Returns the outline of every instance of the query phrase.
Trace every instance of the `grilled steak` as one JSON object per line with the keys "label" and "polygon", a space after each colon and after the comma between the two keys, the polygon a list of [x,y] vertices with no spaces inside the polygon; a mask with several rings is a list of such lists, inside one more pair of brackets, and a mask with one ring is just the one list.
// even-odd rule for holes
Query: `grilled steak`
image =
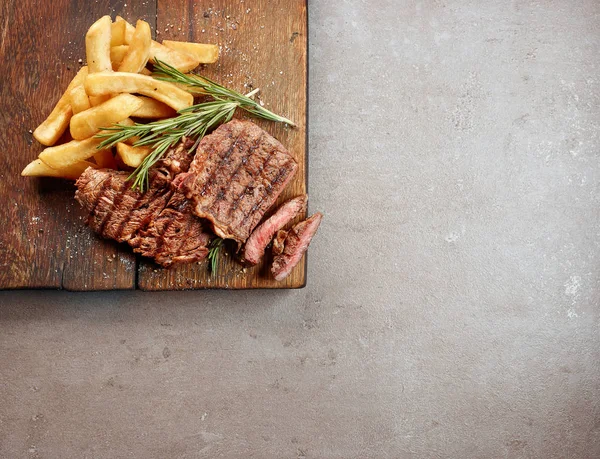
{"label": "grilled steak", "polygon": [[286,278],[297,263],[301,260],[302,256],[308,247],[312,238],[316,232],[320,224],[322,217],[322,213],[316,213],[308,219],[297,224],[288,232],[284,242],[283,252],[275,256],[271,270],[276,281],[280,281]]}
{"label": "grilled steak", "polygon": [[128,241],[135,251],[145,256],[154,258],[157,263],[165,267],[177,264],[195,262],[204,259],[208,254],[207,246],[210,241],[211,236],[204,231],[202,221],[191,213],[190,205],[181,192],[176,191],[171,197],[166,207],[156,216],[152,218],[147,228],[140,230],[137,235]]}
{"label": "grilled steak", "polygon": [[76,183],[77,189],[75,197],[89,213],[87,224],[102,237],[130,243],[135,252],[154,258],[156,262],[166,267],[176,263],[198,261],[206,257],[208,252],[207,246],[210,236],[204,232],[203,222],[190,212],[190,205],[181,192],[177,191],[173,183],[176,176],[190,167],[191,155],[187,152],[194,142],[185,140],[171,150],[152,169],[149,175],[149,188],[143,193],[131,189],[131,182],[126,181],[130,173],[103,169],[88,168],[80,177]]}
{"label": "grilled steak", "polygon": [[302,211],[306,209],[307,198],[306,194],[292,199],[281,205],[273,215],[257,227],[252,233],[246,242],[244,250],[244,257],[246,261],[253,265],[258,263],[263,256],[266,247],[273,238],[274,234],[282,228]]}
{"label": "grilled steak", "polygon": [[231,238],[242,244],[262,218],[267,209],[271,207],[283,189],[295,173],[298,167],[296,162],[279,141],[251,122],[233,119],[202,139],[189,172],[183,180],[181,188],[187,198],[192,200],[194,214],[209,220],[215,233],[222,238]]}

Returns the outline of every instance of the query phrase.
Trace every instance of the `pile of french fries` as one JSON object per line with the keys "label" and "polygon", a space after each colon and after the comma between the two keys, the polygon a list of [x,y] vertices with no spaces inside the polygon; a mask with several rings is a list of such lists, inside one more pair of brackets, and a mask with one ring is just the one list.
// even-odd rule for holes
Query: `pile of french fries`
{"label": "pile of french fries", "polygon": [[[146,66],[157,58],[185,73],[202,64],[214,63],[218,60],[219,49],[217,45],[163,40],[162,44],[152,40],[149,23],[139,19],[135,27],[119,16],[113,22],[110,16],[104,16],[94,23],[87,32],[85,38],[87,66],[83,66],[72,80],[48,117],[33,133],[34,138],[46,147],[35,160],[28,164],[22,172],[22,176],[46,176],[76,179],[87,167],[102,168],[136,168],[151,151],[151,147],[137,147],[120,142],[116,147],[116,156],[111,149],[97,149],[102,140],[95,137],[102,129],[115,124],[132,125],[135,119],[155,120],[175,116],[176,112],[193,104],[193,95],[174,84],[154,79]],[[72,140],[57,146],[56,144],[68,128]]]}

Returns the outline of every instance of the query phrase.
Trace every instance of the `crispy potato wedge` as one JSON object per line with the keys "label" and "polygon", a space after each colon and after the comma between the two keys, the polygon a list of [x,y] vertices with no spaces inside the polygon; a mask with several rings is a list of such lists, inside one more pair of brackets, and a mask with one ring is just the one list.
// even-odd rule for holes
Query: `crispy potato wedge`
{"label": "crispy potato wedge", "polygon": [[219,46],[212,44],[204,44],[200,43],[186,42],[167,40],[163,40],[162,44],[169,48],[191,56],[201,64],[209,64],[214,63],[218,60],[219,54]]}
{"label": "crispy potato wedge", "polygon": [[33,134],[34,138],[43,145],[48,146],[54,145],[62,135],[69,124],[72,114],[72,109],[70,104],[69,93],[73,88],[83,83],[88,73],[88,67],[84,66],[78,72],[68,86],[65,92],[61,97],[46,120],[39,125],[35,130]]}
{"label": "crispy potato wedge", "polygon": [[193,104],[193,95],[181,89],[170,83],[158,80],[146,75],[128,73],[124,72],[102,72],[88,75],[85,81],[85,86],[86,92],[90,95],[97,96],[116,93],[138,93],[159,100],[177,111],[190,106]]}
{"label": "crispy potato wedge", "polygon": [[148,119],[152,119],[172,117],[176,114],[175,110],[167,105],[155,99],[149,97],[139,96],[137,97],[142,101],[143,105],[130,115],[133,117]]}
{"label": "crispy potato wedge", "polygon": [[89,96],[90,103],[92,107],[95,107],[109,100],[113,97],[113,94],[104,94],[106,95],[98,96]]}
{"label": "crispy potato wedge", "polygon": [[80,161],[60,169],[54,169],[49,166],[40,159],[36,159],[27,165],[23,170],[21,174],[23,176],[36,176],[55,177],[75,180],[89,167],[98,167],[94,164],[86,161]]}
{"label": "crispy potato wedge", "polygon": [[121,64],[129,48],[129,45],[120,45],[111,47],[110,54],[111,58],[112,68],[116,71]]}
{"label": "crispy potato wedge", "polygon": [[126,30],[126,25],[125,21],[121,19],[121,20],[117,19],[111,25],[111,39],[110,43],[111,47],[119,46],[125,44]]}
{"label": "crispy potato wedge", "polygon": [[73,88],[69,92],[69,99],[73,114],[77,114],[90,108],[91,106],[89,99],[82,83]]}
{"label": "crispy potato wedge", "polygon": [[71,119],[70,128],[71,136],[76,140],[82,140],[92,136],[99,132],[101,128],[113,125],[115,123],[128,117],[143,105],[143,102],[138,98],[129,94],[120,94],[99,105],[74,115]]}
{"label": "crispy potato wedge", "polygon": [[127,51],[118,69],[119,72],[125,72],[138,73],[145,67],[148,62],[152,38],[151,37],[151,30],[149,24],[142,20],[138,20],[137,22],[135,31],[131,40]]}
{"label": "crispy potato wedge", "polygon": [[125,143],[118,143],[116,146],[117,154],[125,165],[135,168],[137,168],[148,155],[152,152],[152,146],[142,146],[134,147],[129,145]]}
{"label": "crispy potato wedge", "polygon": [[89,158],[98,152],[97,146],[101,143],[102,139],[92,137],[84,140],[74,140],[61,145],[46,148],[40,153],[39,158],[50,167],[56,169],[64,169],[72,165]]}
{"label": "crispy potato wedge", "polygon": [[201,63],[191,56],[169,48],[157,42],[152,42],[150,52],[150,62],[154,62],[156,58],[170,65],[184,73],[186,73],[196,68]]}
{"label": "crispy potato wedge", "polygon": [[[189,72],[198,66],[200,62],[191,56],[169,48],[153,40],[152,40],[150,48],[150,54],[149,61],[153,63],[156,58],[168,64],[185,73]],[[117,16],[117,20],[121,19],[126,22],[126,43],[129,43],[132,39],[136,28],[119,16]]]}
{"label": "crispy potato wedge", "polygon": [[89,73],[108,71],[112,71],[112,67],[110,59],[111,34],[112,22],[110,16],[106,15],[101,18],[97,21],[89,28],[85,38],[86,48],[86,56],[89,69]]}
{"label": "crispy potato wedge", "polygon": [[115,159],[113,155],[112,150],[107,148],[107,149],[100,150],[96,153],[93,156],[99,168],[103,168],[116,169],[117,167]]}

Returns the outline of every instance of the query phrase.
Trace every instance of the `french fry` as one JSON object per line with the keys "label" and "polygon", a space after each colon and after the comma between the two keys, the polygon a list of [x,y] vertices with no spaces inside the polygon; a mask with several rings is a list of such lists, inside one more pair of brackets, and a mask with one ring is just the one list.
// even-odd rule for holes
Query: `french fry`
{"label": "french fry", "polygon": [[117,154],[123,163],[128,166],[135,168],[137,168],[147,156],[151,153],[153,148],[150,146],[142,146],[134,147],[124,143],[119,142],[116,146]]}
{"label": "french fry", "polygon": [[129,43],[129,47],[118,69],[119,72],[126,72],[137,73],[145,67],[148,61],[152,38],[151,37],[151,30],[149,24],[142,20],[138,20],[137,22],[135,31],[131,40]]}
{"label": "french fry", "polygon": [[142,68],[144,69],[141,69],[139,73],[143,75],[151,76],[152,74],[152,72],[146,68]]}
{"label": "french fry", "polygon": [[72,110],[69,98],[69,92],[75,87],[83,83],[88,73],[88,67],[84,66],[78,72],[68,86],[65,92],[61,97],[46,120],[39,125],[35,130],[33,134],[34,138],[43,145],[48,146],[54,145],[62,135],[69,124],[72,114]]}
{"label": "french fry", "polygon": [[[120,94],[97,106],[75,115],[71,118],[70,128],[71,136],[76,140],[82,140],[92,136],[99,132],[101,128],[113,125],[115,123],[128,117],[143,105],[143,102],[136,97],[129,94]],[[94,74],[101,76],[105,74]]]}
{"label": "french fry", "polygon": [[[156,58],[168,64],[185,73],[189,72],[198,66],[200,62],[191,56],[169,48],[153,40],[152,40],[150,48],[150,54],[149,61],[154,63]],[[118,15],[116,20],[122,20],[126,22],[126,29],[125,40],[128,44],[132,39],[136,28]]]}
{"label": "french fry", "polygon": [[129,48],[129,45],[120,45],[111,47],[110,54],[111,58],[112,68],[116,71],[121,64]]}
{"label": "french fry", "polygon": [[186,73],[196,68],[201,63],[191,56],[169,48],[157,42],[153,41],[151,45],[150,54],[150,62],[153,62],[157,59],[170,65],[184,73]]}
{"label": "french fry", "polygon": [[117,19],[111,25],[111,47],[119,46],[125,44],[126,26],[125,20],[121,20]]}
{"label": "french fry", "polygon": [[168,82],[157,80],[149,76],[122,72],[102,72],[88,75],[85,81],[85,89],[89,96],[97,96],[116,93],[137,93],[151,97],[164,103],[177,111],[189,107],[193,104],[193,95]]}
{"label": "french fry", "polygon": [[40,153],[39,158],[50,167],[56,169],[64,169],[72,165],[89,158],[98,152],[97,147],[103,140],[92,137],[84,140],[74,140],[61,145],[46,148]]}
{"label": "french fry", "polygon": [[162,44],[169,48],[191,56],[201,64],[207,64],[214,63],[218,60],[219,54],[219,46],[212,44],[203,44],[199,43],[163,40]]}
{"label": "french fry", "polygon": [[85,161],[80,161],[60,169],[54,169],[49,166],[40,159],[36,159],[27,165],[23,170],[21,174],[23,176],[36,176],[55,177],[75,180],[89,167],[97,167],[93,163]]}
{"label": "french fry", "polygon": [[109,100],[113,97],[113,94],[104,94],[106,95],[98,96],[89,96],[90,103],[92,107],[95,107]]}
{"label": "french fry", "polygon": [[112,153],[111,149],[107,148],[108,149],[103,149],[94,154],[93,156],[99,168],[117,169],[117,167],[115,159]]}
{"label": "french fry", "polygon": [[142,101],[142,105],[130,116],[134,117],[148,119],[166,118],[174,116],[177,113],[172,108],[165,104],[155,99],[149,97],[139,96],[137,97]]}
{"label": "french fry", "polygon": [[87,62],[89,67],[89,73],[108,71],[112,71],[112,67],[110,59],[111,32],[112,24],[110,16],[106,15],[101,18],[92,25],[88,30],[85,37]]}
{"label": "french fry", "polygon": [[70,90],[68,95],[73,114],[77,114],[90,108],[91,106],[89,99],[82,84],[76,86]]}

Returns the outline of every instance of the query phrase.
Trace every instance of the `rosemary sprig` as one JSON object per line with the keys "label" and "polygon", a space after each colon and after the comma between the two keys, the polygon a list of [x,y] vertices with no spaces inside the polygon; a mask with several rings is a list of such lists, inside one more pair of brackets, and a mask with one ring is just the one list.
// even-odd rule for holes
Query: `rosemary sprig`
{"label": "rosemary sprig", "polygon": [[191,150],[195,149],[203,136],[210,130],[221,124],[231,120],[237,107],[262,118],[295,126],[293,122],[266,109],[251,98],[259,89],[255,89],[246,96],[226,88],[208,78],[183,74],[173,67],[157,59],[154,67],[156,78],[166,81],[184,84],[193,92],[198,92],[210,96],[213,100],[200,103],[179,111],[179,115],[173,118],[160,120],[145,124],[136,123],[132,126],[115,125],[107,128],[103,128],[104,132],[95,136],[104,139],[97,149],[109,148],[133,137],[139,138],[133,146],[152,145],[154,149],[133,172],[127,180],[133,180],[132,188],[142,192],[149,187],[149,172],[152,166],[163,157],[165,153],[185,136],[197,139]]}
{"label": "rosemary sprig", "polygon": [[210,270],[213,275],[217,272],[218,260],[218,255],[220,251],[223,242],[222,238],[217,237],[210,242],[209,247],[209,252],[207,257],[209,261],[210,265]]}
{"label": "rosemary sprig", "polygon": [[184,74],[172,66],[160,60],[155,60],[153,76],[157,79],[173,83],[179,83],[188,87],[190,92],[196,92],[209,95],[217,100],[236,102],[239,107],[250,113],[262,118],[273,121],[286,123],[291,126],[296,126],[292,121],[282,116],[276,114],[265,108],[247,95],[243,95],[235,91],[229,89],[215,82],[208,78],[190,74]]}
{"label": "rosemary sprig", "polygon": [[148,145],[153,145],[153,150],[132,173],[127,180],[133,180],[132,188],[143,192],[149,187],[149,172],[152,166],[163,157],[165,153],[185,136],[197,139],[191,150],[195,149],[203,136],[211,129],[222,123],[230,121],[237,106],[234,102],[211,101],[198,104],[180,111],[178,116],[173,118],[160,120],[145,124],[136,123],[132,126],[115,125],[104,129],[105,133],[96,136],[104,139],[97,148],[108,148],[133,137],[139,137],[133,146]]}

